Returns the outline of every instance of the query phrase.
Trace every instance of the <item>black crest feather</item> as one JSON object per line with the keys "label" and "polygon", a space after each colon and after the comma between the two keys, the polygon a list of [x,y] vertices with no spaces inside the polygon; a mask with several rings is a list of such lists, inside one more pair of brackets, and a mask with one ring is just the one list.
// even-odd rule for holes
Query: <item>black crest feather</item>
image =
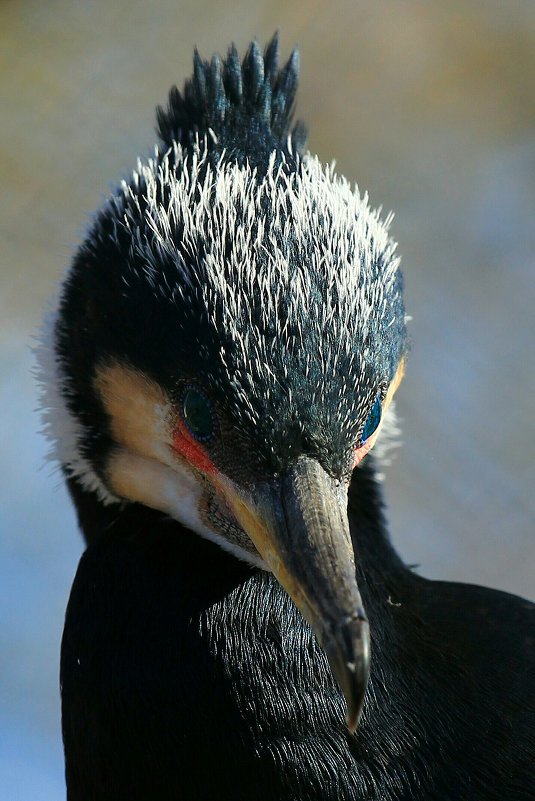
{"label": "black crest feather", "polygon": [[265,152],[278,148],[286,149],[289,136],[292,150],[302,153],[306,140],[306,130],[300,122],[292,126],[299,75],[299,53],[295,48],[286,65],[279,70],[279,34],[275,34],[263,52],[256,41],[251,43],[241,64],[235,45],[231,46],[225,60],[215,54],[210,61],[203,61],[196,49],[194,53],[192,77],[186,82],[182,94],[175,85],[170,91],[167,108],[157,107],[157,133],[164,144],[169,147],[176,142],[188,148],[198,136],[204,137],[212,131],[218,141],[214,143],[217,149],[230,149],[235,157],[241,153],[251,159],[252,153],[248,145],[254,140],[256,151]]}

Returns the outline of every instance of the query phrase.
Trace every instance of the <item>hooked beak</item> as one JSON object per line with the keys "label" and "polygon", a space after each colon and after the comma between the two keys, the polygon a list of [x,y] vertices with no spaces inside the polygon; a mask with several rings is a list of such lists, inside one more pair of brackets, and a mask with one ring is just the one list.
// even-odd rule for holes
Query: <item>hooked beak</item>
{"label": "hooked beak", "polygon": [[334,481],[317,462],[307,457],[301,457],[288,473],[276,481],[257,485],[250,495],[236,491],[235,485],[222,487],[234,514],[281,585],[286,590],[314,631],[327,656],[332,671],[345,697],[347,705],[347,727],[353,732],[358,725],[369,675],[370,650],[369,627],[356,581],[354,556],[347,514],[347,497],[345,488]]}

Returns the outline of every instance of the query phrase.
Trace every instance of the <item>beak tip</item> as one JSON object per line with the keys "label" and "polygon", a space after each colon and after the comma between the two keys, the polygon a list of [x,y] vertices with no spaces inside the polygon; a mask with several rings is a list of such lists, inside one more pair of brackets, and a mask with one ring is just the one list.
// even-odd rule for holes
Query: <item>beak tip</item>
{"label": "beak tip", "polygon": [[346,698],[347,709],[346,714],[346,723],[348,730],[352,733],[354,733],[359,725],[363,709],[367,681],[363,686],[359,687],[358,690]]}
{"label": "beak tip", "polygon": [[355,708],[350,709],[348,708],[346,716],[346,724],[348,731],[352,734],[354,734],[359,724],[361,715],[362,708]]}
{"label": "beak tip", "polygon": [[370,671],[370,646],[369,627],[366,617],[362,614],[357,625],[359,631],[356,640],[358,646],[355,661],[346,662],[346,682],[344,687],[347,706],[346,719],[347,728],[351,733],[355,732],[360,722]]}
{"label": "beak tip", "polygon": [[346,703],[347,707],[346,714],[346,725],[350,733],[354,734],[358,727],[361,719],[364,703],[366,684],[364,687],[359,689],[359,691],[346,698]]}

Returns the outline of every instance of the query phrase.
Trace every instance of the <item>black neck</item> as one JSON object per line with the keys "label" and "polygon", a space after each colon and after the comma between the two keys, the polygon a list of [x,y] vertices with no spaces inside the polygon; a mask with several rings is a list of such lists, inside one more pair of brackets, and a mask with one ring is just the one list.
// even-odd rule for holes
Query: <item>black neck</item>
{"label": "black neck", "polygon": [[[401,702],[394,708],[389,700],[406,694],[403,671],[392,669],[406,646],[394,623],[391,612],[404,612],[389,604],[410,582],[410,575],[393,550],[385,532],[378,486],[371,463],[355,472],[348,507],[357,556],[359,583],[372,630],[372,677],[363,716],[356,738],[344,726],[345,705],[323,652],[300,613],[272,575],[249,566],[160,513],[138,505],[105,507],[71,481],[70,488],[88,546],[76,577],[67,614],[62,653],[63,714],[68,778],[73,788],[68,801],[97,797],[103,801],[143,798],[244,799],[350,801],[372,778],[377,788],[382,786],[384,770],[376,755],[388,755],[395,744],[390,732],[406,733],[415,711]],[[80,741],[80,718],[93,720],[90,744]],[[81,776],[94,784],[94,795],[84,794]],[[158,763],[151,767],[146,752],[149,741]],[[132,764],[143,764],[144,778],[132,774]],[[207,775],[203,754],[209,750],[212,774]],[[344,778],[331,782],[332,763]]]}

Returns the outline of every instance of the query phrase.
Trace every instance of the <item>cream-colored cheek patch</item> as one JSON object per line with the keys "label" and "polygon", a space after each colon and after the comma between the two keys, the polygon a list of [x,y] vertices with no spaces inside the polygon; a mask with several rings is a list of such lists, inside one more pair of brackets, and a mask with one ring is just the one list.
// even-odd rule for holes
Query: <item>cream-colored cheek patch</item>
{"label": "cream-colored cheek patch", "polygon": [[114,362],[97,366],[94,381],[94,386],[109,417],[113,439],[116,443],[132,452],[166,462],[169,462],[169,447],[171,443],[171,425],[172,409],[170,401],[164,390],[156,383],[140,372],[128,366]]}

